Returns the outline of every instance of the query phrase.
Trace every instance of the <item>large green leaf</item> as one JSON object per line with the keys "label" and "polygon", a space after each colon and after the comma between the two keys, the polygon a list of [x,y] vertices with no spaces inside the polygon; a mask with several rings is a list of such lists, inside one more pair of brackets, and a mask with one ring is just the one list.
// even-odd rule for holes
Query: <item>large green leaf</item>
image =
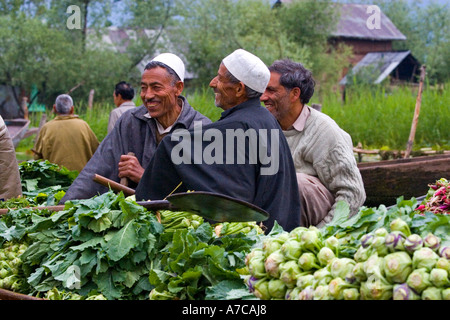
{"label": "large green leaf", "polygon": [[131,220],[108,241],[104,248],[107,254],[112,261],[117,261],[124,257],[133,248],[139,244],[139,240],[137,236],[137,232],[138,226],[133,219]]}

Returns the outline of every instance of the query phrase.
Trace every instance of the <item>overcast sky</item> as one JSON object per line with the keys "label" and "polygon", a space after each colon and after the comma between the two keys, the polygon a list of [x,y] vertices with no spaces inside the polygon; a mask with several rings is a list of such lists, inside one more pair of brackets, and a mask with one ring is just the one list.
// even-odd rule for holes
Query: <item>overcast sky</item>
{"label": "overcast sky", "polygon": [[[119,0],[113,4],[113,7],[111,17],[111,22],[116,25],[116,24],[120,24],[121,20],[121,16],[126,12],[126,8],[124,4],[124,1]],[[434,2],[444,5],[445,4],[450,5],[450,0],[405,0],[408,2],[420,2],[424,5],[428,5],[426,4]],[[333,0],[334,2],[347,3],[361,3],[357,0]],[[277,0],[270,0],[270,1],[273,5],[276,1]],[[392,0],[395,1],[399,1],[397,0]],[[246,0],[242,0],[240,1],[244,1]]]}

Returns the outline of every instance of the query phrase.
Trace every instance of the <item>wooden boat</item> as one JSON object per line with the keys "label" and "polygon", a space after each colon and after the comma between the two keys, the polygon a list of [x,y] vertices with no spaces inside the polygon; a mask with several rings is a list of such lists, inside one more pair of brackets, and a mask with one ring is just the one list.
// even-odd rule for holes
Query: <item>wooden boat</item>
{"label": "wooden boat", "polygon": [[14,292],[9,290],[3,289],[0,288],[0,300],[44,300],[44,299],[31,296],[19,293]]}
{"label": "wooden boat", "polygon": [[442,178],[450,179],[450,154],[443,154],[415,157],[404,159],[386,160],[374,162],[362,162],[358,164],[364,183],[367,197],[365,205],[371,207],[377,207],[382,204],[388,206],[396,204],[397,197],[404,196],[405,200],[413,197],[418,198],[426,194],[429,189],[429,185]]}
{"label": "wooden boat", "polygon": [[4,121],[6,125],[13,142],[14,147],[16,148],[21,140],[25,138],[30,124],[30,120],[26,119],[5,119]]}

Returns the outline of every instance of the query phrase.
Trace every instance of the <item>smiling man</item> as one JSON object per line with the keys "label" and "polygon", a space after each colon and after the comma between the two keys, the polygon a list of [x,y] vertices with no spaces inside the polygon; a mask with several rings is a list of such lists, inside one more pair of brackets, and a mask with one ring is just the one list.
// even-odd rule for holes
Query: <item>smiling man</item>
{"label": "smiling man", "polygon": [[197,122],[191,130],[182,129],[173,131],[171,135],[163,139],[145,172],[136,190],[136,200],[154,200],[163,199],[174,190],[178,192],[195,191],[206,191],[222,194],[251,203],[267,211],[271,217],[263,222],[269,231],[274,225],[275,221],[286,230],[291,230],[300,225],[300,203],[294,165],[290,155],[288,145],[275,118],[262,106],[259,100],[266,87],[270,77],[270,73],[266,65],[256,56],[242,49],[238,49],[223,59],[216,76],[211,80],[210,85],[215,94],[215,105],[223,110],[219,121],[205,125]]}
{"label": "smiling man", "polygon": [[[107,188],[93,181],[94,174],[98,174],[114,181],[119,182],[121,178],[128,178],[130,188],[135,188],[141,178],[145,168],[152,158],[158,145],[164,136],[176,129],[192,129],[195,121],[204,124],[212,123],[209,119],[192,108],[185,97],[181,95],[184,88],[184,81],[185,69],[184,64],[179,57],[171,53],[164,53],[159,55],[147,64],[141,78],[141,98],[144,104],[127,111],[119,118],[113,129],[104,139],[91,159],[70,187],[61,202],[73,199],[85,199],[106,192]],[[127,155],[134,152],[134,155]]]}
{"label": "smiling man", "polygon": [[340,128],[333,119],[307,105],[314,93],[315,82],[311,72],[301,64],[286,59],[275,61],[269,68],[271,75],[269,83],[261,99],[267,108],[278,121],[288,142],[295,166],[302,206],[302,225],[306,227],[313,226],[321,227],[332,220],[336,206],[339,201],[346,201],[350,208],[350,215],[356,214],[365,201],[365,192],[362,178],[354,158],[352,140],[349,134]]}

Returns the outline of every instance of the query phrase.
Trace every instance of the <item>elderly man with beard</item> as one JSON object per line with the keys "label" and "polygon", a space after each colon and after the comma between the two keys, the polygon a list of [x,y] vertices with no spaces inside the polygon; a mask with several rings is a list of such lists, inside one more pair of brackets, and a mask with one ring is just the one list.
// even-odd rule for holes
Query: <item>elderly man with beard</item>
{"label": "elderly man with beard", "polygon": [[261,97],[262,102],[278,121],[288,142],[294,162],[297,174],[297,178],[302,204],[302,225],[307,227],[311,225],[321,227],[332,220],[338,201],[344,201],[348,203],[351,215],[356,214],[364,202],[366,196],[362,178],[353,153],[353,144],[350,135],[339,127],[333,119],[307,105],[314,93],[315,82],[311,72],[301,64],[286,59],[276,61],[269,67],[271,77],[265,92]]}
{"label": "elderly man with beard", "polygon": [[[80,173],[68,190],[61,203],[73,199],[86,199],[105,192],[109,189],[93,181],[93,176],[97,174],[117,182],[122,178],[128,178],[130,188],[135,188],[141,179],[144,169],[150,162],[160,142],[164,136],[176,129],[188,129],[193,127],[195,120],[205,124],[212,123],[209,119],[191,107],[186,98],[181,95],[184,88],[185,65],[179,57],[171,53],[164,53],[159,55],[147,64],[141,78],[141,98],[144,104],[127,111],[119,118],[113,129],[104,139],[91,159]],[[127,155],[131,152],[135,155]]]}
{"label": "elderly man with beard", "polygon": [[276,120],[261,104],[259,98],[265,89],[270,77],[270,73],[266,65],[256,56],[242,49],[238,49],[223,59],[216,77],[211,80],[210,85],[215,94],[215,105],[223,110],[219,120],[209,125],[196,124],[192,130],[178,130],[163,139],[154,157],[147,168],[136,190],[136,200],[154,200],[163,199],[175,189],[179,192],[194,191],[204,191],[222,194],[251,203],[267,211],[271,217],[263,223],[269,231],[274,225],[275,221],[284,229],[288,231],[300,226],[300,203],[294,166],[287,142]]}

